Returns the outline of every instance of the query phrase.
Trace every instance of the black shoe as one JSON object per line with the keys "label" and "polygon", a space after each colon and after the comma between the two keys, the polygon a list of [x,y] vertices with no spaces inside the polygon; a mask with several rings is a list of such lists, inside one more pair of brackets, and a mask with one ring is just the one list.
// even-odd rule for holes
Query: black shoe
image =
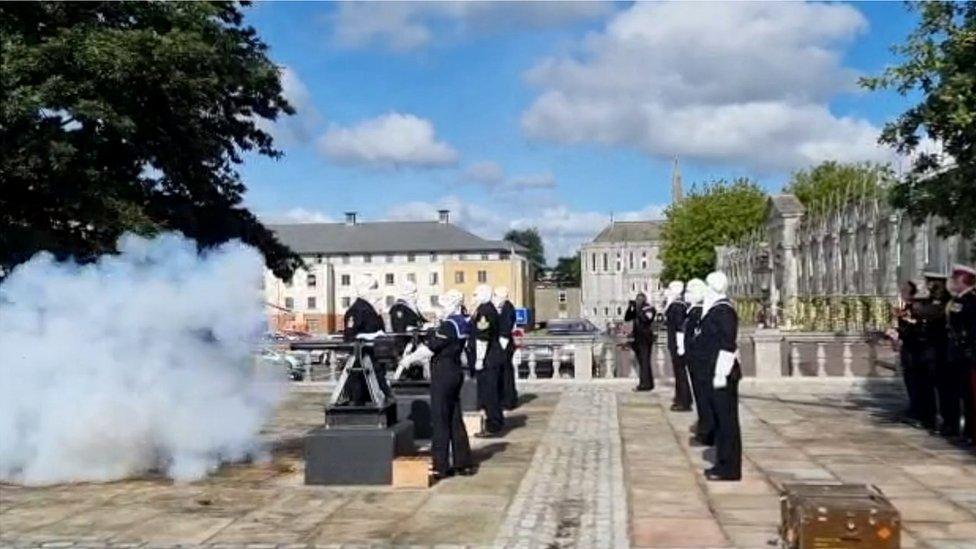
{"label": "black shoe", "polygon": [[447,478],[453,477],[455,475],[455,471],[452,469],[447,470],[449,471],[444,472],[432,471],[431,476],[435,481],[440,480]]}
{"label": "black shoe", "polygon": [[688,412],[692,411],[691,407],[681,406],[677,404],[672,404],[670,408],[671,411],[676,412]]}
{"label": "black shoe", "polygon": [[634,392],[647,392],[653,390],[653,387],[644,387],[638,386],[634,388],[631,390]]}
{"label": "black shoe", "polygon": [[706,470],[705,475],[706,479],[710,481],[741,481],[741,474],[737,476],[733,475],[723,474],[715,472],[711,470]]}
{"label": "black shoe", "polygon": [[479,431],[472,436],[482,439],[490,439],[499,438],[502,434],[495,432]]}
{"label": "black shoe", "polygon": [[478,469],[476,466],[469,466],[465,467],[455,468],[457,474],[463,476],[471,476],[477,473]]}

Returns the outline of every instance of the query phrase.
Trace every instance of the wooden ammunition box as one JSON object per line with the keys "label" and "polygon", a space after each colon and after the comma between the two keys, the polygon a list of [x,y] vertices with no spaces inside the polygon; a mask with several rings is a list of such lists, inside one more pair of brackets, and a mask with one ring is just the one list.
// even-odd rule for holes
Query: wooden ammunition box
{"label": "wooden ammunition box", "polygon": [[431,461],[429,456],[404,456],[395,458],[392,463],[392,486],[395,488],[427,488],[431,486],[430,467]]}
{"label": "wooden ammunition box", "polygon": [[784,484],[781,493],[781,523],[780,532],[783,547],[787,549],[898,549],[900,545],[900,517],[898,512],[877,487],[860,484],[819,484]]}

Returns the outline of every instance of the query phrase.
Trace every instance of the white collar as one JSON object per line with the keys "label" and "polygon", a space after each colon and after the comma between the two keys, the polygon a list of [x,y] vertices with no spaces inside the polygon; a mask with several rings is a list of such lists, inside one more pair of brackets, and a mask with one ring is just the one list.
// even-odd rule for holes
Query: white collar
{"label": "white collar", "polygon": [[960,298],[967,294],[967,293],[971,293],[974,292],[974,288],[976,288],[976,286],[970,286],[965,289],[957,294],[955,298]]}
{"label": "white collar", "polygon": [[703,310],[702,317],[708,314],[709,311],[716,306],[724,303],[726,305],[731,307],[731,303],[729,302],[728,297],[724,294],[717,294],[714,298],[710,300],[706,298],[703,306]]}

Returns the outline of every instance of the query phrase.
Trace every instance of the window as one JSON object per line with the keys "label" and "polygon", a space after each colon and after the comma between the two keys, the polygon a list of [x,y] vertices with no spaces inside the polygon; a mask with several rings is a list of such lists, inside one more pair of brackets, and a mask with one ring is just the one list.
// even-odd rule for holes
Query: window
{"label": "window", "polygon": [[465,260],[467,259],[467,255],[463,253],[459,253],[458,255],[457,253],[457,259],[460,260]]}
{"label": "window", "polygon": [[499,259],[502,260],[509,260],[510,258],[510,253],[506,252],[501,252],[503,253],[499,253]]}
{"label": "window", "polygon": [[389,286],[394,285],[395,283],[395,275],[392,273],[389,273],[385,274],[385,284]]}
{"label": "window", "polygon": [[618,306],[617,309],[617,315],[620,315],[622,312],[621,307]]}
{"label": "window", "polygon": [[349,264],[350,260],[350,258],[349,254],[342,254],[342,263],[345,264]]}
{"label": "window", "polygon": [[432,287],[433,286],[438,284],[438,273],[434,272],[430,272],[432,273],[429,273],[429,283]]}
{"label": "window", "polygon": [[323,261],[323,257],[321,254],[317,254],[315,258],[315,262],[320,265]]}
{"label": "window", "polygon": [[479,270],[477,273],[477,278],[479,283],[486,283],[487,281],[487,272],[483,270]]}
{"label": "window", "polygon": [[407,261],[410,262],[415,262],[416,256],[415,258],[415,254],[411,253],[410,253],[408,254],[407,255]]}
{"label": "window", "polygon": [[312,288],[316,287],[317,280],[316,279],[316,275],[312,274],[310,274],[306,276],[307,287]]}
{"label": "window", "polygon": [[284,306],[286,309],[293,310],[294,308],[294,301],[292,297],[286,297],[284,301]]}
{"label": "window", "polygon": [[454,279],[456,284],[463,284],[464,282],[464,271],[456,271],[454,274]]}
{"label": "window", "polygon": [[390,295],[386,295],[386,307],[390,307],[394,304],[395,300],[394,296]]}
{"label": "window", "polygon": [[364,254],[363,258],[363,262],[366,263],[371,263],[372,261],[372,255],[370,254]]}
{"label": "window", "polygon": [[438,259],[438,254],[435,252],[430,252],[429,257],[430,262],[436,262]]}
{"label": "window", "polygon": [[[596,272],[597,268],[597,254],[592,252],[591,257],[591,271]],[[596,312],[593,313],[596,314]]]}
{"label": "window", "polygon": [[347,296],[348,297],[343,297],[341,300],[341,306],[344,308],[349,308],[351,304],[351,298]]}
{"label": "window", "polygon": [[641,265],[641,269],[647,269],[647,254],[645,250],[642,254]]}
{"label": "window", "polygon": [[391,254],[387,254],[385,257],[386,263],[393,263],[394,259],[394,256]]}
{"label": "window", "polygon": [[351,276],[348,274],[342,274],[340,280],[340,284],[343,286],[349,286],[351,283]]}
{"label": "window", "polygon": [[634,253],[631,251],[629,254],[629,269],[634,269]]}
{"label": "window", "polygon": [[560,291],[558,294],[558,302],[562,304],[566,303],[567,301],[567,296],[565,291]]}
{"label": "window", "polygon": [[604,316],[609,316],[609,309],[610,308],[606,307],[604,309]]}
{"label": "window", "polygon": [[407,276],[407,280],[413,283],[416,283],[416,277],[415,273],[408,273]]}
{"label": "window", "polygon": [[291,278],[284,281],[284,285],[289,288],[292,287],[294,277]]}
{"label": "window", "polygon": [[489,254],[487,253],[482,253],[481,256],[481,260],[485,261],[489,260]]}
{"label": "window", "polygon": [[603,270],[604,272],[608,271],[608,255],[607,253],[603,253],[602,257],[603,261]]}
{"label": "window", "polygon": [[439,298],[437,295],[433,295],[431,296],[430,297],[430,302],[431,306],[439,306]]}
{"label": "window", "polygon": [[316,298],[314,297],[308,297],[307,300],[307,309],[313,310],[317,308],[316,305]]}

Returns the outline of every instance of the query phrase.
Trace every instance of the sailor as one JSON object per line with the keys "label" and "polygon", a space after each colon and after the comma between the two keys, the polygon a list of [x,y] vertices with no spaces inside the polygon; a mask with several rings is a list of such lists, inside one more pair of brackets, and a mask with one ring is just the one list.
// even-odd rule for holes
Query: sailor
{"label": "sailor", "polygon": [[953,296],[947,310],[949,338],[948,357],[952,369],[957,376],[964,408],[965,428],[963,433],[971,442],[976,443],[976,288],[976,269],[963,265],[955,265],[952,270],[951,289]]}
{"label": "sailor", "polygon": [[688,281],[686,296],[689,306],[683,330],[676,335],[677,351],[685,360],[690,376],[697,416],[692,444],[698,446],[710,446],[714,444],[714,411],[712,406],[713,378],[712,364],[706,363],[702,358],[699,350],[702,346],[698,342],[703,301],[706,293],[706,284],[700,279],[696,278]]}
{"label": "sailor", "polygon": [[947,358],[948,340],[946,310],[951,298],[946,287],[946,275],[938,272],[923,272],[927,295],[916,298],[913,309],[920,325],[917,333],[918,341],[918,357],[921,371],[930,372],[935,384],[938,398],[938,411],[942,421],[938,432],[945,436],[958,436],[959,432],[961,393],[957,378]]}
{"label": "sailor", "polygon": [[[368,274],[357,279],[355,288],[357,298],[347,310],[344,316],[343,341],[352,342],[358,339],[371,341],[386,331],[383,319],[377,311],[377,307],[381,302],[382,298],[377,281]],[[346,385],[346,396],[349,404],[360,406],[371,401],[366,381],[362,372],[351,372]],[[364,357],[369,357],[381,389],[385,394],[389,395],[390,391],[385,379],[385,370],[381,370],[374,359],[372,346],[365,346],[362,351]]]}
{"label": "sailor", "polygon": [[919,319],[918,308],[920,304],[916,299],[917,287],[912,281],[905,281],[900,288],[900,303],[893,311],[897,326],[897,336],[899,351],[899,360],[909,401],[907,416],[912,420],[918,421],[927,428],[934,429],[936,425],[935,375],[923,355],[924,345],[926,341],[926,322]]}
{"label": "sailor", "polygon": [[677,339],[680,333],[683,338],[683,331],[688,307],[684,299],[684,282],[676,280],[669,283],[666,293],[666,302],[664,316],[667,332],[667,346],[671,360],[675,384],[675,393],[670,410],[683,412],[691,411],[692,396],[685,357],[678,353]]}
{"label": "sailor", "polygon": [[462,294],[456,290],[450,290],[439,299],[443,309],[442,317],[436,329],[427,339],[427,346],[432,352],[430,397],[433,432],[431,446],[433,477],[440,479],[456,474],[469,475],[475,473],[466,429],[463,422],[460,400],[460,393],[464,378],[461,357],[471,332],[471,327],[467,318],[461,314]]}
{"label": "sailor", "polygon": [[501,432],[504,426],[504,418],[499,396],[500,377],[505,355],[499,343],[499,314],[491,300],[492,292],[491,286],[479,285],[474,292],[474,303],[475,311],[471,319],[473,338],[469,338],[470,358],[473,358],[473,367],[477,379],[478,401],[485,414],[484,430],[474,435],[480,438],[493,438]]}
{"label": "sailor", "polygon": [[515,367],[513,363],[515,348],[513,333],[516,327],[516,318],[515,309],[508,297],[509,293],[507,287],[499,286],[494,289],[492,301],[499,313],[499,343],[505,354],[505,358],[500,377],[500,401],[503,408],[507,410],[514,410],[518,404],[518,398]]}
{"label": "sailor", "polygon": [[656,314],[654,307],[647,302],[646,294],[639,292],[629,304],[623,320],[632,322],[632,345],[638,365],[639,382],[634,391],[649,391],[654,389],[654,383],[653,372],[651,368],[651,355],[654,337],[654,329],[653,324]]}
{"label": "sailor", "polygon": [[[425,326],[425,320],[417,305],[417,289],[415,283],[406,280],[400,288],[400,295],[389,311],[389,315],[392,331],[396,333],[403,334],[419,330]],[[428,377],[424,375],[426,368],[416,367],[418,363],[425,363],[430,356],[430,352],[424,344],[417,339],[408,335],[401,335],[396,337],[395,349],[400,361],[394,379],[400,379],[405,376],[411,379],[424,379]]]}
{"label": "sailor", "polygon": [[705,363],[711,365],[714,370],[712,383],[714,391],[712,401],[714,407],[716,459],[714,466],[704,472],[707,480],[741,480],[741,437],[738,416],[738,383],[742,375],[737,358],[737,335],[738,321],[737,314],[730,300],[726,297],[727,277],[723,272],[712,272],[706,279],[707,288],[702,313],[699,336],[695,340],[696,349],[700,345],[701,356]]}

